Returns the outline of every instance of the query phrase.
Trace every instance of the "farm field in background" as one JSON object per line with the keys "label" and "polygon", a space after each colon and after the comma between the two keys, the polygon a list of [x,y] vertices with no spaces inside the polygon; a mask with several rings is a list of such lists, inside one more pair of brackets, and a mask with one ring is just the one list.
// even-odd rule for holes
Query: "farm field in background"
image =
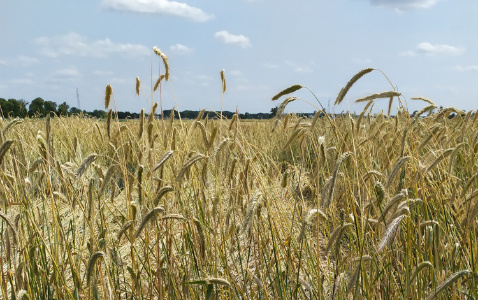
{"label": "farm field in background", "polygon": [[[430,114],[435,105],[429,99],[419,98],[426,106],[412,117],[401,102],[397,115],[370,114],[370,108],[378,98],[390,98],[390,106],[399,93],[391,91],[357,100],[368,103],[359,117],[347,113],[334,118],[320,110],[312,119],[283,113],[287,104],[298,99],[292,96],[283,100],[274,119],[243,122],[237,114],[231,119],[209,118],[200,114],[196,120],[154,119],[157,103],[148,115],[142,110],[139,120],[118,121],[111,109],[106,121],[75,116],[0,120],[0,231],[1,299],[393,299],[478,298],[477,226],[478,204],[477,164],[478,138],[478,114],[449,108]],[[354,76],[337,98],[339,103],[353,83],[373,69],[365,69]],[[276,100],[305,87],[295,85],[276,95]]]}
{"label": "farm field in background", "polygon": [[470,113],[450,119],[437,114],[420,119],[410,119],[408,114],[400,113],[393,117],[381,115],[359,119],[349,117],[305,119],[287,115],[281,119],[243,123],[239,120],[161,120],[146,118],[119,123],[74,117],[2,121],[1,174],[1,229],[2,299],[40,298],[83,299],[219,298],[254,299],[300,298],[304,299],[357,297],[370,298],[422,298],[436,294],[460,297],[477,294],[476,271],[476,217],[478,210],[477,164],[476,155],[478,135],[476,117]]}

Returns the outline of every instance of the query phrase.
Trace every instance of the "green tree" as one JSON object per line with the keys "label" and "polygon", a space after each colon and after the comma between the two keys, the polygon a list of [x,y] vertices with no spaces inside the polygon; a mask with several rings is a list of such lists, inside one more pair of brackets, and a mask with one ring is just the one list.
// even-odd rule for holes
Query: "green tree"
{"label": "green tree", "polygon": [[95,111],[88,113],[92,116],[98,118],[105,118],[107,117],[107,113],[105,111],[101,110],[93,110]]}
{"label": "green tree", "polygon": [[0,98],[0,105],[1,109],[2,117],[8,117],[10,115],[11,111],[11,105],[6,99]]}
{"label": "green tree", "polygon": [[271,108],[270,113],[270,118],[276,117],[275,116],[277,113],[278,109],[277,105],[276,107]]}
{"label": "green tree", "polygon": [[28,113],[30,117],[37,116],[41,117],[45,116],[45,110],[44,105],[45,101],[42,98],[38,97],[39,98],[35,98],[30,104]]}
{"label": "green tree", "polygon": [[22,118],[26,116],[27,115],[27,111],[26,107],[27,103],[22,99],[18,100],[14,99],[9,99],[8,102],[10,105],[11,109],[11,113],[13,117],[20,117]]}
{"label": "green tree", "polygon": [[68,116],[68,112],[69,106],[66,102],[61,103],[58,107],[57,114],[60,115],[64,116]]}
{"label": "green tree", "polygon": [[71,115],[74,114],[78,114],[78,115],[83,112],[79,109],[75,107],[71,107],[69,110],[69,114]]}
{"label": "green tree", "polygon": [[55,102],[51,101],[45,101],[44,105],[45,111],[46,111],[45,116],[48,114],[53,112],[54,114],[57,110],[57,104]]}

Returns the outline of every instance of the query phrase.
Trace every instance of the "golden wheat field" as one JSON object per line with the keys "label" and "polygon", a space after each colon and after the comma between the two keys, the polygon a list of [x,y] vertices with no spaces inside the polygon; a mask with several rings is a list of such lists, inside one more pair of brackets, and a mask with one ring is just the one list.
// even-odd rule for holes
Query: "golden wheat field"
{"label": "golden wheat field", "polygon": [[[48,117],[44,119],[5,119],[0,122],[0,231],[1,299],[416,299],[476,299],[478,295],[477,229],[478,197],[478,115],[471,111],[465,114],[454,108],[446,108],[436,113],[429,113],[435,106],[429,99],[417,98],[425,107],[412,118],[401,101],[397,115],[369,113],[372,102],[401,96],[395,91],[358,99],[368,103],[360,115],[344,114],[334,117],[319,111],[312,120],[282,111],[295,97],[284,99],[275,119],[244,122],[236,115],[231,119],[210,119],[200,114],[196,120],[153,117],[156,104],[148,115],[142,112],[139,120],[118,121],[111,109],[107,121],[79,117]],[[341,101],[352,84],[365,74],[366,69],[352,78],[336,100]],[[296,85],[279,93],[276,100],[303,87]]]}

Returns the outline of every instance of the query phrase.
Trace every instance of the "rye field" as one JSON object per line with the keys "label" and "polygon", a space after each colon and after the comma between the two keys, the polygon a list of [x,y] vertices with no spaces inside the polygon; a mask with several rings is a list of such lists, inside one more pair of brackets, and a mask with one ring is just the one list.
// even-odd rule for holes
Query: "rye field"
{"label": "rye field", "polygon": [[[478,114],[451,108],[432,111],[437,106],[426,98],[417,98],[424,108],[411,117],[403,97],[394,90],[357,100],[364,103],[364,111],[356,116],[349,113],[333,116],[319,110],[313,119],[283,113],[287,104],[298,99],[288,96],[304,86],[295,85],[275,95],[281,103],[275,119],[244,122],[236,114],[232,119],[210,118],[200,115],[194,120],[153,117],[157,106],[142,114],[139,120],[118,121],[112,109],[106,121],[77,116],[0,120],[0,299],[478,299],[477,229],[478,201]],[[375,101],[389,101],[400,108],[396,114],[370,112]],[[352,78],[336,99],[340,102],[354,82],[371,70],[366,69]]]}

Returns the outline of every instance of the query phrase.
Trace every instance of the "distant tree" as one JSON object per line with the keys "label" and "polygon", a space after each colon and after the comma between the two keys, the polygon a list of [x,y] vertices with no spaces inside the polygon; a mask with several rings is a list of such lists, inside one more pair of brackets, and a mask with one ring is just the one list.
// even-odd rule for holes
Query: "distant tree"
{"label": "distant tree", "polygon": [[15,116],[23,118],[27,116],[28,112],[27,105],[28,107],[28,102],[22,99],[18,99],[20,100],[15,100],[17,101],[16,105],[18,114]]}
{"label": "distant tree", "polygon": [[1,111],[3,113],[3,117],[25,117],[27,113],[26,104],[25,100],[8,99],[8,101],[0,97],[0,101]]}
{"label": "distant tree", "polygon": [[275,116],[277,113],[278,109],[277,105],[276,107],[271,108],[270,112],[270,116],[271,118]]}
{"label": "distant tree", "polygon": [[51,101],[45,101],[44,105],[45,111],[46,111],[45,116],[50,113],[55,113],[57,110],[57,104],[55,102]]}
{"label": "distant tree", "polygon": [[63,116],[68,116],[68,112],[69,106],[66,102],[64,102],[58,106],[57,114]]}
{"label": "distant tree", "polygon": [[28,113],[30,117],[36,116],[43,117],[46,115],[45,102],[42,98],[38,97],[39,98],[35,98],[30,104]]}
{"label": "distant tree", "polygon": [[11,105],[6,99],[0,98],[0,102],[1,112],[3,116],[4,117],[8,117],[11,113]]}
{"label": "distant tree", "polygon": [[89,113],[90,116],[98,118],[106,118],[107,114],[105,111],[101,110],[94,110],[93,112]]}
{"label": "distant tree", "polygon": [[79,109],[75,107],[71,107],[69,110],[69,112],[70,116],[72,114],[79,114],[83,112]]}

